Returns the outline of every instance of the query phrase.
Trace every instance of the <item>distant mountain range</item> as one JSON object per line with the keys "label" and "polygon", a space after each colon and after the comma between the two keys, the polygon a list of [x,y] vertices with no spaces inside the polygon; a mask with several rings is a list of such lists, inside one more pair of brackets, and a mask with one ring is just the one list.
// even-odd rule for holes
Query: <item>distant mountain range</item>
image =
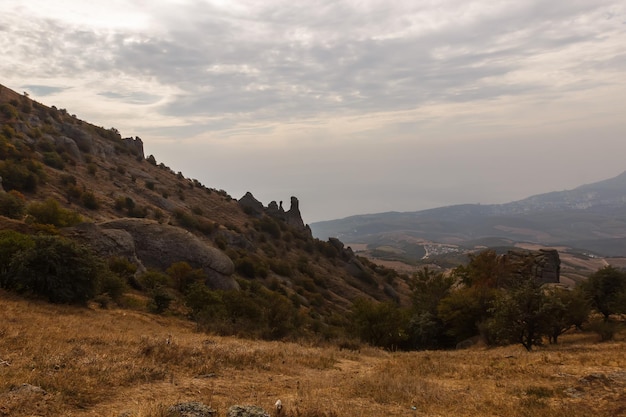
{"label": "distant mountain range", "polygon": [[380,244],[409,239],[457,245],[466,248],[481,246],[511,245],[520,242],[528,242],[551,246],[567,246],[603,256],[626,256],[626,171],[616,177],[591,184],[583,185],[571,190],[553,192],[532,196],[525,199],[504,204],[481,205],[477,204],[463,204],[413,212],[392,212],[353,216],[342,219],[314,223],[310,225],[313,235],[321,239],[336,237],[347,243]]}

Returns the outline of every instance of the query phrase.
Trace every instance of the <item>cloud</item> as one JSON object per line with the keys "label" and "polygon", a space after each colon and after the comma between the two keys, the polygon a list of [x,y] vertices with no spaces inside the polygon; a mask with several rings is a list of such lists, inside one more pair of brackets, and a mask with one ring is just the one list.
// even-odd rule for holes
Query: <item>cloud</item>
{"label": "cloud", "polygon": [[[468,199],[477,184],[491,184],[490,165],[512,170],[490,189],[511,187],[508,178],[521,178],[527,160],[537,158],[528,144],[541,148],[541,140],[559,144],[540,155],[544,162],[535,174],[566,177],[567,159],[579,161],[586,154],[598,159],[588,163],[602,173],[610,170],[584,142],[586,133],[599,146],[616,152],[625,129],[621,110],[626,92],[626,6],[619,0],[548,2],[541,0],[452,0],[409,2],[330,0],[311,1],[215,2],[197,0],[84,2],[65,0],[55,8],[47,2],[7,0],[0,18],[0,70],[10,87],[27,88],[94,122],[144,137],[150,153],[165,155],[175,163],[223,183],[222,188],[242,191],[307,189],[310,195],[321,195],[320,188],[340,197],[346,186],[367,212],[385,206],[366,187],[375,183],[384,199],[403,206],[452,201],[454,195]],[[186,162],[203,154],[221,156],[218,164]],[[436,177],[436,184],[411,183],[410,178]],[[228,167],[233,159],[241,165],[241,176]],[[514,194],[497,191],[498,198]],[[530,190],[522,183],[517,190]]]}

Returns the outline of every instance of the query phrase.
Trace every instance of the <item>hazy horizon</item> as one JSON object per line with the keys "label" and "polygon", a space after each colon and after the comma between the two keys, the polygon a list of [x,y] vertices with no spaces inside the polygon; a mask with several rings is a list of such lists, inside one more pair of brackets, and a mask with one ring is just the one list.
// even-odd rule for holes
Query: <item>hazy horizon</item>
{"label": "hazy horizon", "polygon": [[616,0],[549,2],[530,0],[497,2],[446,0],[436,2],[314,1],[305,3],[189,0],[58,2],[5,0],[0,18],[1,84],[98,125],[117,128],[123,136],[140,136],[147,152],[176,171],[239,198],[249,191],[266,206],[272,199],[288,205],[290,195],[298,197],[303,218],[308,223],[370,213],[412,211],[465,203],[498,204],[607,179],[625,172],[626,130],[626,3]]}

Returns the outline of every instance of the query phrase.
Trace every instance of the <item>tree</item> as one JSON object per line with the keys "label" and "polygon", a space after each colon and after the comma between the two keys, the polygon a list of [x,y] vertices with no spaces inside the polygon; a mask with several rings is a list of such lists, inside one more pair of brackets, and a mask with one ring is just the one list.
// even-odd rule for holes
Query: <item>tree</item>
{"label": "tree", "polygon": [[494,250],[489,249],[476,254],[469,254],[470,262],[466,265],[455,268],[453,274],[460,282],[469,287],[479,287],[494,288],[501,287],[509,274],[510,267],[506,265]]}
{"label": "tree", "polygon": [[13,257],[18,253],[33,248],[35,244],[34,240],[30,236],[11,230],[0,231],[0,288],[10,288],[12,284],[11,268]]}
{"label": "tree", "polygon": [[442,301],[451,294],[455,282],[455,278],[451,276],[447,276],[441,272],[435,272],[426,267],[415,274],[411,282],[412,294],[412,310],[408,328],[411,342],[413,346],[420,349],[444,347],[451,344],[445,328],[443,322],[439,316],[439,306]]}
{"label": "tree", "polygon": [[438,308],[438,314],[446,329],[446,334],[454,338],[455,344],[479,334],[479,326],[488,319],[490,309],[496,296],[497,290],[491,288],[479,287],[462,287],[462,288],[452,291],[450,295],[440,301]]}
{"label": "tree", "polygon": [[590,307],[582,292],[578,290],[572,290],[555,287],[553,288],[545,289],[546,301],[544,308],[548,325],[548,335],[550,343],[557,343],[558,337],[573,327],[580,328],[583,322],[586,321],[589,315]]}
{"label": "tree", "polygon": [[181,293],[185,293],[192,284],[196,282],[203,282],[207,279],[206,275],[202,269],[194,269],[186,262],[178,262],[171,265],[166,271],[166,272],[172,280],[176,289]]}
{"label": "tree", "polygon": [[613,314],[626,313],[626,272],[617,269],[611,266],[607,266],[593,273],[586,281],[581,284],[583,290],[591,302],[592,307],[603,315],[605,321],[609,321],[609,316]]}
{"label": "tree", "polygon": [[533,278],[527,277],[511,288],[500,290],[491,310],[492,316],[488,325],[490,331],[498,343],[520,343],[530,352],[533,346],[540,345],[544,336],[548,334],[550,329],[548,317],[547,298],[540,283]]}
{"label": "tree", "polygon": [[404,345],[408,338],[406,327],[408,316],[406,311],[402,309],[392,302],[378,302],[362,299],[358,299],[353,303],[351,317],[355,332],[363,341],[372,345],[390,349],[396,348]]}
{"label": "tree", "polygon": [[28,293],[44,296],[54,303],[84,303],[97,294],[99,276],[104,267],[88,249],[62,237],[41,235],[33,237],[34,245],[18,252],[11,259],[8,281],[8,287],[19,292]]}

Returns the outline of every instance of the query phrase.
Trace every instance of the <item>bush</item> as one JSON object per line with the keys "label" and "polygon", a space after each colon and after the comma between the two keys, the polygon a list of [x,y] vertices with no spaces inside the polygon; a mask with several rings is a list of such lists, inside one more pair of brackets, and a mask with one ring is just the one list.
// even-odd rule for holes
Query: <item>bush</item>
{"label": "bush", "polygon": [[158,314],[165,312],[169,307],[174,298],[169,292],[168,290],[162,287],[156,287],[151,293],[152,297],[152,301],[150,307],[152,311]]}
{"label": "bush", "polygon": [[43,202],[34,202],[29,205],[26,212],[32,217],[35,223],[52,225],[58,227],[65,227],[72,226],[81,222],[82,220],[78,214],[70,210],[63,209],[56,200],[50,198]]}
{"label": "bush", "polygon": [[146,272],[139,277],[139,281],[143,287],[152,290],[154,290],[159,287],[166,287],[170,286],[171,280],[169,276],[157,271],[151,270]]}
{"label": "bush", "polygon": [[596,320],[590,323],[589,329],[594,332],[600,336],[601,341],[609,341],[613,340],[618,327],[617,323],[613,321],[609,320]]}
{"label": "bush", "polygon": [[108,271],[102,275],[100,282],[100,294],[106,294],[113,300],[117,302],[120,300],[127,288],[125,279],[115,273],[111,271]]}
{"label": "bush", "polygon": [[13,190],[31,192],[36,191],[39,182],[43,175],[34,163],[27,164],[22,161],[20,163],[10,160],[5,161],[0,161],[0,175],[4,181],[2,182],[4,190]]}
{"label": "bush", "polygon": [[96,210],[99,209],[100,205],[93,192],[89,191],[82,194],[81,199],[82,203],[84,207],[92,210]]}
{"label": "bush", "polygon": [[178,262],[171,265],[166,271],[167,274],[174,283],[175,288],[182,293],[186,293],[190,286],[196,282],[203,282],[207,279],[206,275],[202,269],[193,269],[187,262]]}
{"label": "bush", "polygon": [[11,269],[11,262],[14,255],[21,251],[23,251],[34,247],[34,241],[30,236],[9,230],[2,230],[0,233],[0,287],[4,288],[8,288],[9,284],[9,276]]}
{"label": "bush", "polygon": [[47,297],[52,303],[84,303],[97,294],[99,276],[103,268],[94,255],[86,248],[66,239],[56,236],[48,236],[42,235],[33,237],[34,245],[16,253],[12,257],[7,282],[7,288],[23,293],[28,293]]}
{"label": "bush", "polygon": [[56,152],[44,152],[43,157],[43,162],[47,165],[51,167],[59,170],[63,170],[65,166],[65,164],[63,160],[60,155]]}
{"label": "bush", "polygon": [[25,200],[22,194],[14,190],[7,192],[0,192],[0,215],[15,219],[20,219],[23,217],[25,210]]}

